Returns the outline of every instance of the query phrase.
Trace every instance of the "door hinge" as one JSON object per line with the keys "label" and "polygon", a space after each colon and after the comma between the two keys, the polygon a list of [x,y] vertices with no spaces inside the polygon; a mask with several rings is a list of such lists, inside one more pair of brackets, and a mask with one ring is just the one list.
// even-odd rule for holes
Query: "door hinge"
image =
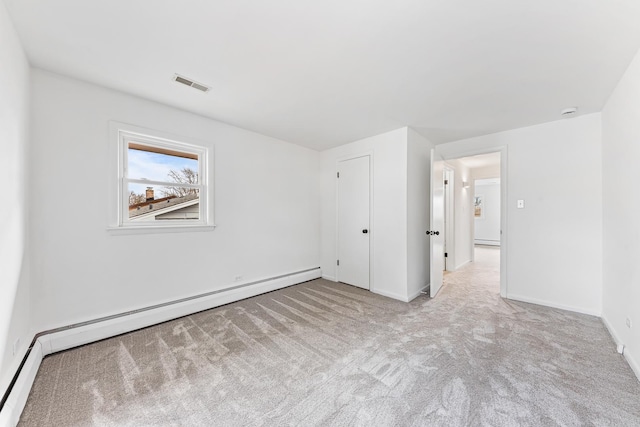
{"label": "door hinge", "polygon": [[445,259],[446,258],[448,257],[448,253],[446,251],[444,254]]}
{"label": "door hinge", "polygon": [[340,263],[339,265],[339,260],[337,260],[337,264],[339,267]]}
{"label": "door hinge", "polygon": [[444,185],[448,185],[448,180],[444,180]]}
{"label": "door hinge", "polygon": [[341,177],[340,176],[339,172],[337,172],[337,178]]}

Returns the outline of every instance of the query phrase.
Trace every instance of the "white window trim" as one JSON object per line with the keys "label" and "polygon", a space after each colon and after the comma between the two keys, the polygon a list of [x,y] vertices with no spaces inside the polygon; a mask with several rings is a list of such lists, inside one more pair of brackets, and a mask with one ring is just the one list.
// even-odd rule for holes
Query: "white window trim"
{"label": "white window trim", "polygon": [[[203,142],[190,138],[173,135],[164,132],[113,121],[109,123],[109,177],[109,187],[107,191],[109,214],[107,231],[111,234],[139,234],[196,231],[210,231],[215,228],[214,217],[213,148]],[[200,194],[201,214],[201,220],[173,220],[169,222],[142,222],[130,221],[123,207],[128,207],[128,192],[123,188],[126,181],[124,173],[127,160],[126,143],[132,139],[143,144],[159,147],[182,150],[196,154],[199,158],[199,178],[201,183],[193,187],[204,187]]]}

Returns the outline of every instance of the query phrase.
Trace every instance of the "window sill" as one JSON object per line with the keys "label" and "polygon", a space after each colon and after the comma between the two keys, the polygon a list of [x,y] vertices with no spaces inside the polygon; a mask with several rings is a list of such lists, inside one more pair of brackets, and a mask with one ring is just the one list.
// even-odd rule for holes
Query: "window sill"
{"label": "window sill", "polygon": [[174,226],[137,226],[115,227],[108,227],[107,232],[111,235],[125,235],[148,234],[176,233],[191,232],[206,232],[215,230],[215,225],[176,225]]}

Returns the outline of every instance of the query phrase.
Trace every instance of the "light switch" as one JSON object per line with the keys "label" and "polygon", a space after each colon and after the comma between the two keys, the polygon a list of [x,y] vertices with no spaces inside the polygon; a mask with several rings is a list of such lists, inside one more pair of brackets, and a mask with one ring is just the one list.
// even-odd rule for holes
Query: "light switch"
{"label": "light switch", "polygon": [[525,201],[521,199],[522,200],[517,200],[517,208],[519,209],[523,209],[525,206]]}

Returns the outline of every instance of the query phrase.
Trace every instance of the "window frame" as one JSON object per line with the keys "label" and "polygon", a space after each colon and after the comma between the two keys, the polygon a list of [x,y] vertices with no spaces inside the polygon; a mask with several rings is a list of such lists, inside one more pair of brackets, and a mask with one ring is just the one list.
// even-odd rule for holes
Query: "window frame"
{"label": "window frame", "polygon": [[[215,227],[213,213],[213,195],[212,168],[213,162],[212,147],[191,138],[172,135],[167,133],[116,122],[110,122],[109,155],[111,162],[110,172],[109,206],[110,216],[108,230],[118,234],[196,231],[210,231]],[[199,188],[199,219],[175,219],[163,221],[136,221],[129,218],[129,183],[159,186],[165,186],[172,183],[168,181],[157,181],[129,177],[127,169],[128,163],[128,149],[131,142],[158,149],[180,152],[197,156],[198,162],[198,184],[179,184],[180,187]]]}

